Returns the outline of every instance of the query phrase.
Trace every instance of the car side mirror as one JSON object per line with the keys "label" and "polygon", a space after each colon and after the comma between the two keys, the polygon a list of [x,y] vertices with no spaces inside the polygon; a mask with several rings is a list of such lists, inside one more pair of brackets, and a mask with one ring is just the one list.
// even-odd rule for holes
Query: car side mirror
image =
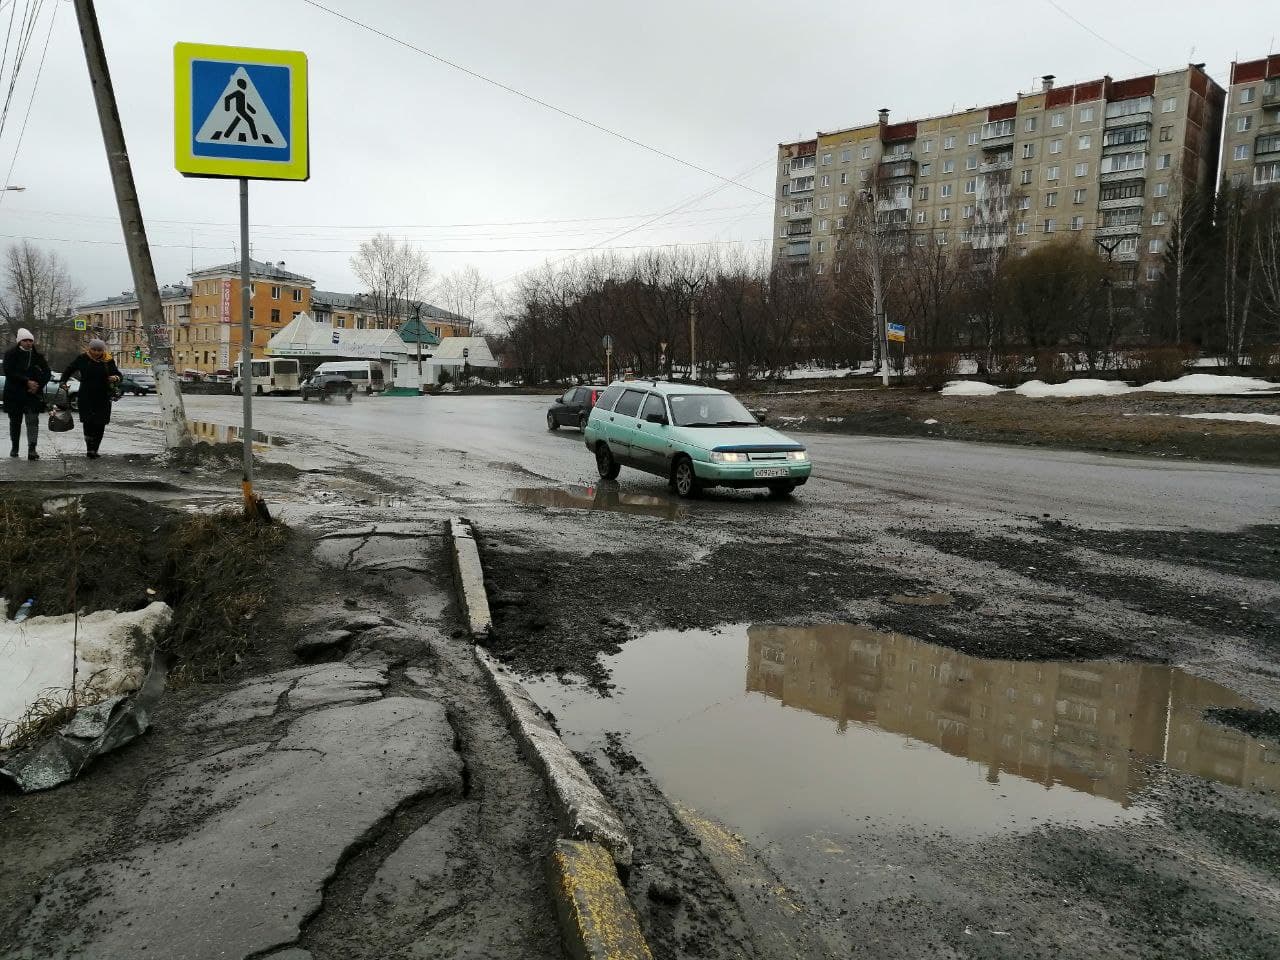
{"label": "car side mirror", "polygon": [[668,421],[665,414],[657,413],[646,415],[646,421],[652,423],[662,425],[667,425]]}

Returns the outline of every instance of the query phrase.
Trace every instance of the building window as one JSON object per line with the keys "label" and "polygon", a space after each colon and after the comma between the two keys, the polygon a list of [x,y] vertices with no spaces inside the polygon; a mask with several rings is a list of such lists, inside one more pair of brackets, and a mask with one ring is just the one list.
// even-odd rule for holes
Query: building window
{"label": "building window", "polygon": [[1169,169],[1171,162],[1171,154],[1163,154],[1158,158],[1157,167],[1160,170]]}
{"label": "building window", "polygon": [[1234,147],[1233,160],[1246,160],[1249,155],[1249,149],[1248,145],[1238,145]]}
{"label": "building window", "polygon": [[1049,218],[1043,221],[1043,233],[1048,234],[1054,232],[1056,226],[1056,222],[1053,218]]}
{"label": "building window", "polygon": [[1061,138],[1050,141],[1049,148],[1049,154],[1057,154],[1062,151],[1063,141]]}
{"label": "building window", "polygon": [[294,289],[292,292],[292,300],[297,303],[301,303],[303,298],[301,289]]}
{"label": "building window", "polygon": [[273,308],[270,315],[272,323],[279,323],[281,319],[281,312],[279,309]]}
{"label": "building window", "polygon": [[1117,248],[1117,252],[1122,253],[1137,253],[1138,239],[1135,237],[1130,237],[1121,240]]}
{"label": "building window", "polygon": [[939,246],[947,245],[949,238],[947,233],[943,232],[938,232],[935,237],[936,244]]}
{"label": "building window", "polygon": [[295,320],[302,315],[300,311],[293,311],[291,317]]}
{"label": "building window", "polygon": [[915,245],[919,247],[923,247],[926,242],[926,238],[923,234],[915,236]]}
{"label": "building window", "polygon": [[976,193],[976,179],[968,179],[965,184],[965,193],[971,195]]}
{"label": "building window", "polygon": [[1045,206],[1051,208],[1057,206],[1058,195],[1057,191],[1052,191],[1045,194]]}
{"label": "building window", "polygon": [[1031,206],[1031,200],[1030,196],[1023,196],[1018,199],[1017,209],[1021,211],[1029,210]]}
{"label": "building window", "polygon": [[1089,166],[1087,162],[1080,162],[1075,165],[1075,177],[1083,177],[1087,175]]}
{"label": "building window", "polygon": [[1094,107],[1082,107],[1079,112],[1079,118],[1082,123],[1091,122],[1094,118]]}
{"label": "building window", "polygon": [[1148,249],[1150,254],[1160,254],[1163,250],[1163,240],[1159,238],[1154,238],[1149,241]]}
{"label": "building window", "polygon": [[832,153],[825,153],[822,157],[822,165],[830,165],[832,161]]}
{"label": "building window", "polygon": [[974,216],[975,210],[974,205],[965,205],[963,209],[963,217],[966,219],[970,219]]}
{"label": "building window", "polygon": [[249,318],[251,322],[255,320],[255,308],[251,305],[249,309]]}
{"label": "building window", "polygon": [[966,170],[975,170],[978,166],[978,161],[977,156],[970,156],[966,157]]}
{"label": "building window", "polygon": [[1152,225],[1158,226],[1163,225],[1167,222],[1167,214],[1163,211],[1156,211],[1152,213],[1151,221]]}
{"label": "building window", "polygon": [[1065,116],[1063,112],[1056,112],[1051,119],[1051,126],[1054,128],[1060,128],[1064,126],[1065,122]]}
{"label": "building window", "polygon": [[859,177],[860,181],[866,182],[869,178],[869,171],[864,169],[859,171]]}
{"label": "building window", "polygon": [[1022,185],[1027,185],[1032,183],[1033,171],[1029,170],[1021,170],[1020,181]]}
{"label": "building window", "polygon": [[830,175],[822,175],[821,180],[821,187],[830,187]]}
{"label": "building window", "polygon": [[1054,181],[1059,179],[1060,171],[1060,167],[1057,165],[1051,165],[1046,168],[1045,175],[1046,180]]}
{"label": "building window", "polygon": [[1172,126],[1161,126],[1159,133],[1159,140],[1162,142],[1170,142],[1172,139]]}
{"label": "building window", "polygon": [[841,151],[841,162],[846,163],[850,162],[852,158],[852,151],[849,149],[845,149]]}
{"label": "building window", "polygon": [[1242,133],[1249,131],[1252,126],[1252,116],[1244,116],[1238,118],[1236,128],[1237,128],[1237,132]]}
{"label": "building window", "polygon": [[819,199],[819,210],[825,210],[829,208],[830,200],[830,196],[824,196]]}
{"label": "building window", "polygon": [[950,208],[942,208],[938,214],[938,218],[939,222],[948,222],[951,218]]}
{"label": "building window", "polygon": [[842,216],[838,218],[837,217],[836,226],[837,229],[844,229],[846,226],[846,216]]}
{"label": "building window", "polygon": [[1027,235],[1028,231],[1028,224],[1025,222],[1018,222],[1016,226],[1016,235],[1021,236]]}
{"label": "building window", "polygon": [[871,155],[871,145],[864,145],[861,149],[861,159],[866,160],[870,159]]}
{"label": "building window", "polygon": [[931,175],[932,169],[932,163],[921,163],[919,170],[920,176],[927,176]]}
{"label": "building window", "polygon": [[1166,113],[1171,113],[1176,111],[1177,107],[1177,97],[1169,97],[1162,100],[1161,112]]}
{"label": "building window", "polygon": [[1168,183],[1162,182],[1155,184],[1153,194],[1155,197],[1159,198],[1168,197],[1169,187]]}
{"label": "building window", "polygon": [[940,189],[940,197],[944,199],[952,196],[953,192],[953,185],[949,183],[947,184],[943,184]]}
{"label": "building window", "polygon": [[816,251],[819,253],[824,253],[826,249],[826,240],[818,240],[816,246]]}
{"label": "building window", "polygon": [[1149,265],[1146,271],[1146,277],[1149,282],[1152,282],[1160,280],[1162,274],[1159,266]]}
{"label": "building window", "polygon": [[251,297],[256,297],[256,283],[250,282],[250,289]]}
{"label": "building window", "polygon": [[928,216],[927,211],[920,210],[916,214],[916,224],[923,224],[927,223]]}
{"label": "building window", "polygon": [[1083,188],[1078,188],[1073,191],[1073,204],[1082,204],[1086,202],[1087,190]]}
{"label": "building window", "polygon": [[975,130],[967,133],[967,144],[971,146],[976,145],[979,141],[979,132]]}
{"label": "building window", "polygon": [[943,160],[942,169],[942,174],[948,174],[955,172],[955,161],[952,159]]}
{"label": "building window", "polygon": [[825,265],[822,263],[817,263],[815,266],[815,274],[819,275],[824,274],[825,270]]}
{"label": "building window", "polygon": [[1024,128],[1024,132],[1035,132],[1037,129],[1037,117],[1029,117],[1025,119]]}
{"label": "building window", "polygon": [[922,148],[922,152],[926,154],[931,153],[933,149],[933,139],[927,139],[923,141]]}
{"label": "building window", "polygon": [[1091,135],[1083,135],[1078,138],[1078,150],[1087,150],[1091,148]]}
{"label": "building window", "polygon": [[847,171],[840,173],[840,183],[843,185],[848,184],[849,180],[849,175]]}
{"label": "building window", "polygon": [[1023,159],[1034,159],[1035,155],[1035,144],[1031,143],[1023,144],[1022,155]]}
{"label": "building window", "polygon": [[1256,95],[1256,88],[1252,87],[1241,89],[1239,101],[1242,104],[1248,104],[1254,102]]}
{"label": "building window", "polygon": [[917,196],[920,201],[927,201],[929,198],[929,193],[930,191],[928,186],[922,186],[918,188]]}
{"label": "building window", "polygon": [[276,300],[280,300],[280,294],[281,288],[278,286],[271,286],[271,299]]}
{"label": "building window", "polygon": [[949,150],[954,149],[956,140],[955,135],[950,135],[945,137],[943,143],[943,150]]}
{"label": "building window", "polygon": [[1071,218],[1070,225],[1072,230],[1077,231],[1082,230],[1084,226],[1084,217],[1078,215]]}

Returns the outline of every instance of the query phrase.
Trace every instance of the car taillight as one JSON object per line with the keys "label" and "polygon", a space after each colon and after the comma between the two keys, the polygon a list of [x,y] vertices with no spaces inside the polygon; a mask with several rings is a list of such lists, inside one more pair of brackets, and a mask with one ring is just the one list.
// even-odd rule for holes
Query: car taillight
{"label": "car taillight", "polygon": [[593,407],[597,403],[599,395],[599,391],[592,391],[590,397],[590,403]]}

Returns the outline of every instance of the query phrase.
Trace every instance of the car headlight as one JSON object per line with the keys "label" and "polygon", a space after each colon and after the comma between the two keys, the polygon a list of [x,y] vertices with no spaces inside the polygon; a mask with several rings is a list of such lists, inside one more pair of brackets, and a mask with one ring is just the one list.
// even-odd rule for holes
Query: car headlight
{"label": "car headlight", "polygon": [[747,453],[739,452],[713,451],[711,454],[711,461],[718,463],[732,463],[747,462],[749,458]]}
{"label": "car headlight", "polygon": [[787,459],[790,461],[808,461],[808,456],[807,451],[803,450],[787,451]]}

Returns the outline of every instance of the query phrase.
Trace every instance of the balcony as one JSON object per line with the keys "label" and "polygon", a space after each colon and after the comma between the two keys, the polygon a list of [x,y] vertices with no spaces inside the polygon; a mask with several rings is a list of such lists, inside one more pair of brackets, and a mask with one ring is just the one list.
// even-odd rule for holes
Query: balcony
{"label": "balcony", "polygon": [[1098,210],[1104,211],[1128,208],[1142,205],[1144,197],[1138,196],[1139,197],[1119,198],[1098,201]]}
{"label": "balcony", "polygon": [[1104,141],[1102,148],[1102,155],[1106,156],[1118,153],[1124,153],[1142,151],[1146,151],[1150,141],[1146,139],[1138,140],[1107,143]]}
{"label": "balcony", "polygon": [[1014,163],[1014,158],[1010,155],[1008,156],[1000,156],[990,160],[980,163],[977,169],[978,174],[987,174],[1002,171],[1012,170]]}
{"label": "balcony", "polygon": [[1139,167],[1102,173],[1099,178],[1101,183],[1109,183],[1137,179],[1145,179],[1145,165]]}
{"label": "balcony", "polygon": [[994,134],[990,135],[984,134],[981,139],[980,146],[982,150],[998,150],[1010,147],[1014,144],[1014,134],[1011,130],[1009,133]]}
{"label": "balcony", "polygon": [[1276,107],[1280,107],[1280,81],[1273,80],[1264,84],[1261,96],[1261,104],[1264,109]]}
{"label": "balcony", "polygon": [[1135,249],[1123,251],[1117,250],[1112,256],[1112,261],[1117,263],[1128,262],[1136,262],[1139,258],[1139,252]]}
{"label": "balcony", "polygon": [[1107,226],[1103,226],[1096,228],[1094,235],[1101,238],[1110,237],[1121,237],[1138,235],[1142,229],[1142,224],[1139,220],[1130,224],[1119,224]]}
{"label": "balcony", "polygon": [[788,225],[788,237],[806,237],[812,234],[812,221],[795,222]]}
{"label": "balcony", "polygon": [[812,218],[812,205],[810,204],[799,209],[792,207],[788,207],[785,216],[789,219],[801,217]]}
{"label": "balcony", "polygon": [[910,151],[903,151],[899,152],[891,153],[882,156],[879,161],[880,165],[902,162],[910,162],[914,160],[914,154]]}
{"label": "balcony", "polygon": [[1142,111],[1144,112],[1131,113],[1115,116],[1107,116],[1104,121],[1104,129],[1110,129],[1121,127],[1143,125],[1151,126],[1153,119],[1152,111]]}
{"label": "balcony", "polygon": [[910,197],[891,197],[887,198],[876,199],[875,209],[877,213],[889,211],[905,211],[911,209],[912,201]]}
{"label": "balcony", "polygon": [[1275,155],[1280,155],[1280,135],[1274,134],[1269,134],[1256,137],[1254,148],[1254,156],[1257,158]]}
{"label": "balcony", "polygon": [[811,243],[807,240],[802,241],[792,241],[788,243],[785,249],[785,253],[788,258],[794,259],[803,257],[806,258],[810,255]]}
{"label": "balcony", "polygon": [[997,249],[1008,245],[1009,239],[1008,231],[981,231],[975,230],[972,237],[972,244],[975,249]]}

